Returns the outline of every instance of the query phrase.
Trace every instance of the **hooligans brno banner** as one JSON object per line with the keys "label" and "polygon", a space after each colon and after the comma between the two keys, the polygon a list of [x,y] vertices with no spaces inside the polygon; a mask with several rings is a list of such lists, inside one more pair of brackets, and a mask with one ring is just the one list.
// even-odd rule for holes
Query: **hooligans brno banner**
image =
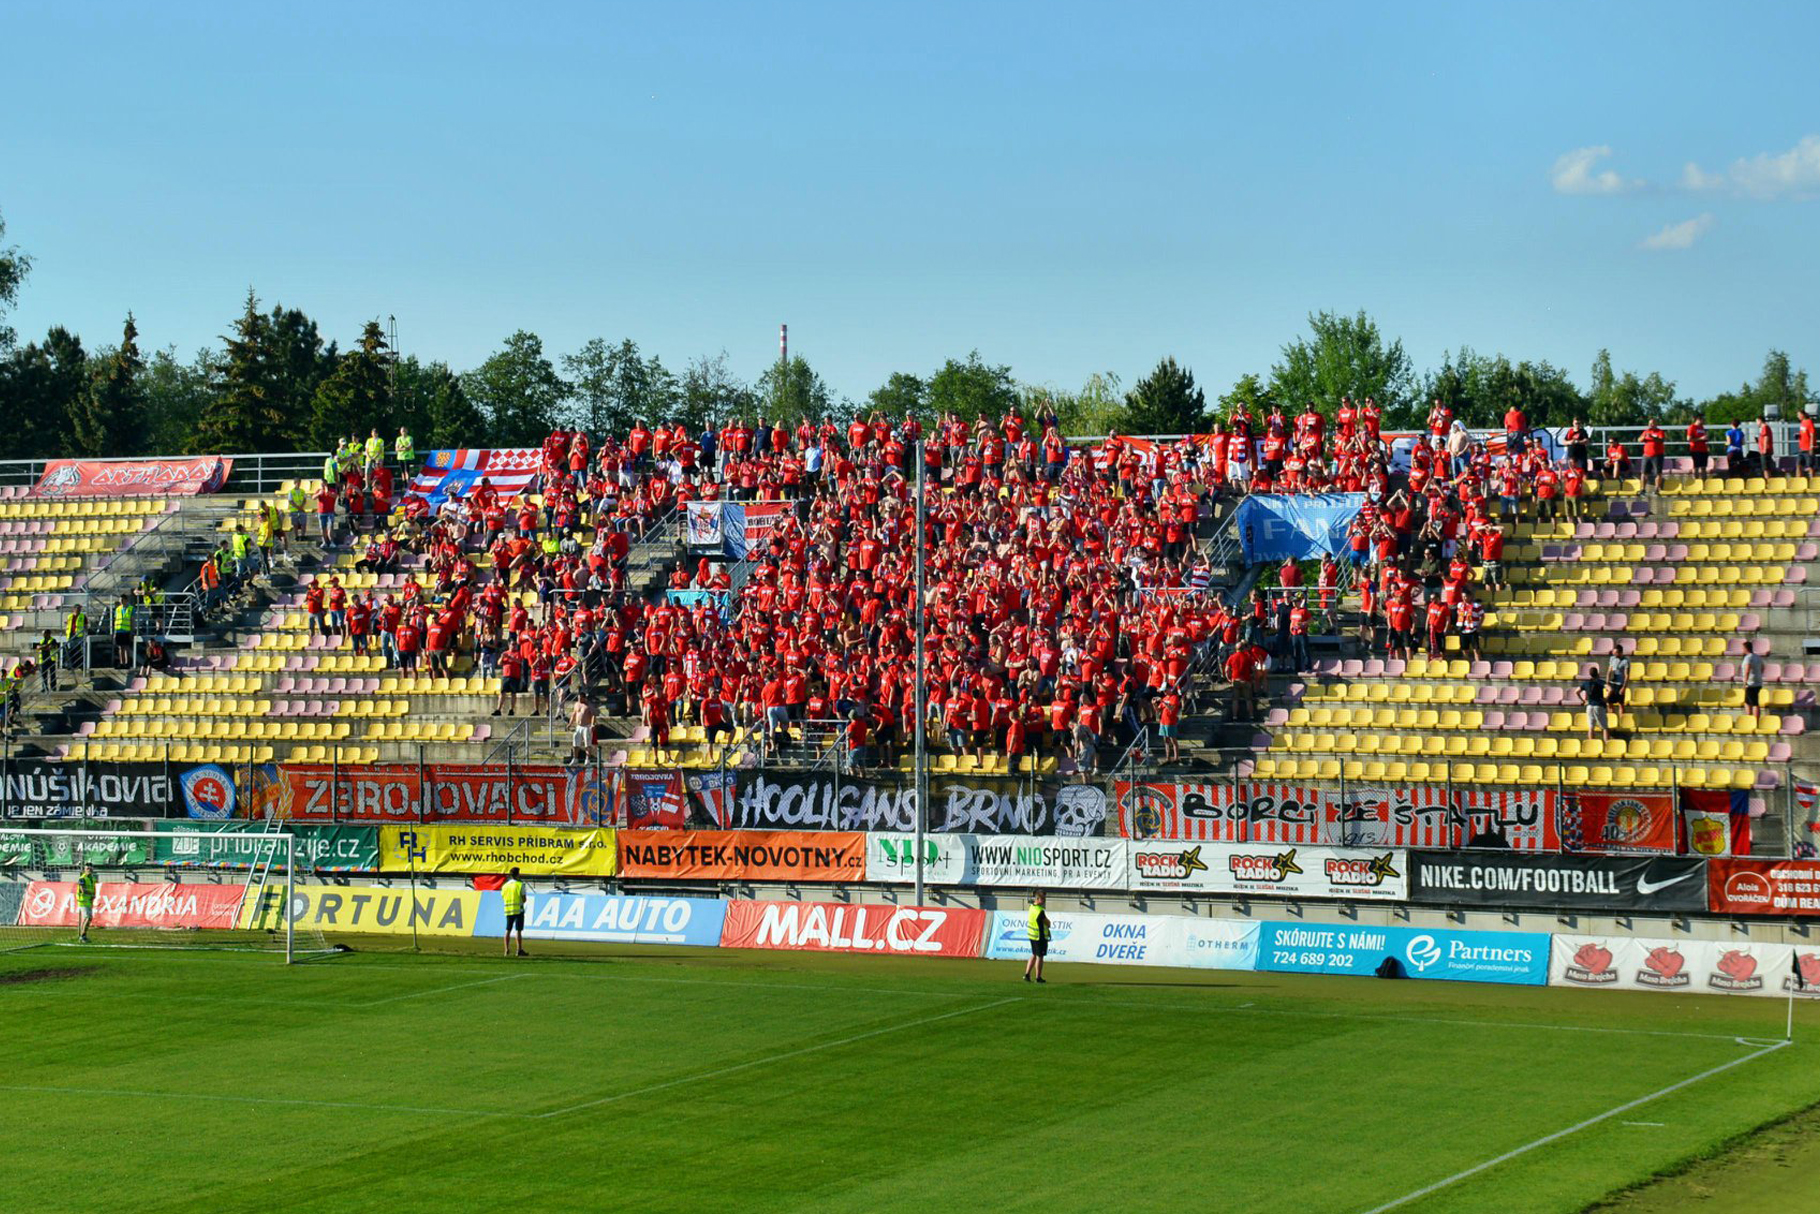
{"label": "hooligans brno banner", "polygon": [[[724,828],[836,830],[907,832],[916,829],[915,788],[911,778],[856,779],[824,772],[806,773],[758,772],[734,780],[730,772],[721,779],[690,777],[691,790],[712,821]],[[940,777],[930,780],[930,805],[924,829],[938,833],[961,833],[1077,836],[1097,834],[1107,815],[1106,794],[1097,786],[988,777]]]}

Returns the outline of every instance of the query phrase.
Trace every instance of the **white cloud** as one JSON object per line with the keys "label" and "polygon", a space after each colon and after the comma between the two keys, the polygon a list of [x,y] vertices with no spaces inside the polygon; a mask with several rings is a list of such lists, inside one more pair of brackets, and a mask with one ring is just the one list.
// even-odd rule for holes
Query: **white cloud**
{"label": "white cloud", "polygon": [[1722,188],[1727,183],[1724,173],[1708,174],[1696,164],[1690,161],[1684,167],[1680,183],[1682,188],[1692,191],[1702,191]]}
{"label": "white cloud", "polygon": [[1733,185],[1744,194],[1763,199],[1811,197],[1820,193],[1820,135],[1808,135],[1788,151],[1773,155],[1765,153],[1735,162],[1729,172]]}
{"label": "white cloud", "polygon": [[1711,213],[1704,213],[1696,217],[1679,223],[1670,224],[1642,241],[1639,248],[1654,251],[1688,249],[1705,233],[1713,227],[1715,221]]}
{"label": "white cloud", "polygon": [[1594,172],[1594,165],[1613,154],[1610,146],[1595,146],[1576,149],[1559,157],[1551,170],[1550,179],[1556,193],[1570,194],[1613,195],[1641,188],[1645,184],[1641,181],[1627,180],[1614,170],[1608,168]]}

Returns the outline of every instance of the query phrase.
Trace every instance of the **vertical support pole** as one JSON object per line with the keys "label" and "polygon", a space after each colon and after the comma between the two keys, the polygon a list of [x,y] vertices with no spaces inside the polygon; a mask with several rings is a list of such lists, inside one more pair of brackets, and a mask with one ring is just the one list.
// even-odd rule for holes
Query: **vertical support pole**
{"label": "vertical support pole", "polygon": [[430,792],[429,788],[425,758],[425,743],[420,741],[417,746],[418,756],[418,778],[419,782],[418,801],[418,820],[420,824],[427,821],[427,811]]}
{"label": "vertical support pole", "polygon": [[293,901],[295,894],[295,851],[296,839],[294,835],[286,834],[286,871],[281,914],[283,915],[285,930],[285,956],[287,965],[294,963],[294,924]]}
{"label": "vertical support pole", "polygon": [[913,775],[915,816],[913,829],[914,875],[914,905],[923,905],[925,900],[924,836],[928,788],[926,738],[927,705],[926,700],[925,610],[926,544],[926,439],[919,438],[915,445],[914,457],[917,462],[915,492],[915,577],[914,642],[915,672],[914,705],[915,719]]}

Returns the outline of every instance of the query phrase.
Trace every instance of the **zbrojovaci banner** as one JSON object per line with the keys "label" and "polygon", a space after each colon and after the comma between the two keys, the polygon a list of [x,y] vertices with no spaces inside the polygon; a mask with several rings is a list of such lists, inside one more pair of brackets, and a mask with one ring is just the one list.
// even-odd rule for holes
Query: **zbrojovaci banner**
{"label": "zbrojovaci banner", "polygon": [[[533,939],[576,940],[713,947],[720,945],[727,903],[717,899],[618,896],[584,892],[547,892],[532,888],[527,899],[525,935]],[[475,936],[499,938],[504,935],[504,912],[497,892],[484,892],[474,930]]]}
{"label": "zbrojovaci banner", "polygon": [[[1238,970],[1254,970],[1260,929],[1257,923],[1183,916],[1109,914],[1060,912],[1050,915],[1051,938],[1048,956],[1049,961],[1168,966]],[[1030,956],[1026,913],[1021,911],[994,911],[984,954],[989,958],[1021,960]]]}
{"label": "zbrojovaci banner", "polygon": [[1387,956],[1396,958],[1410,977],[1530,985],[1545,985],[1549,976],[1550,936],[1540,933],[1465,931],[1403,927],[1267,922],[1261,925],[1257,969],[1275,972],[1371,976]]}

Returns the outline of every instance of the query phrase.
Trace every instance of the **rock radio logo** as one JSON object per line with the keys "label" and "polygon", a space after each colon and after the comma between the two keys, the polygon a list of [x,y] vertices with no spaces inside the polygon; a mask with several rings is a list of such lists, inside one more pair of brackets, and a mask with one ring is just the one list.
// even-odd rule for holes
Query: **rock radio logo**
{"label": "rock radio logo", "polygon": [[1187,880],[1193,873],[1210,871],[1209,867],[1201,857],[1202,848],[1197,845],[1178,852],[1139,852],[1134,859],[1141,877],[1157,880]]}
{"label": "rock radio logo", "polygon": [[1619,975],[1612,967],[1613,955],[1610,950],[1602,945],[1589,943],[1579,947],[1564,971],[1565,978],[1573,982],[1591,985],[1608,985],[1616,982]]}
{"label": "rock radio logo", "polygon": [[1296,860],[1296,848],[1272,855],[1242,853],[1232,855],[1228,862],[1229,873],[1238,881],[1266,882],[1278,882],[1290,875],[1297,875],[1305,873]]}
{"label": "rock radio logo", "polygon": [[1386,852],[1372,857],[1329,858],[1325,861],[1324,872],[1329,883],[1335,886],[1373,888],[1383,885],[1385,881],[1401,876],[1400,872],[1395,868],[1392,853]]}

